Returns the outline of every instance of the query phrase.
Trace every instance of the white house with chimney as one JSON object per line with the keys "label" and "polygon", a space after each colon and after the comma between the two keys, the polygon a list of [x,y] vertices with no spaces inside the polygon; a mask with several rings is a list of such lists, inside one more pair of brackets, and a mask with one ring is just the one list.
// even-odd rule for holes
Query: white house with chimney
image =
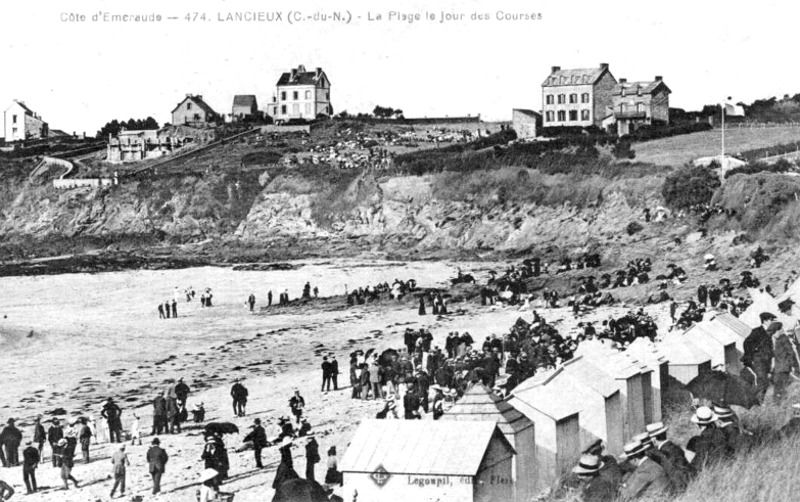
{"label": "white house with chimney", "polygon": [[4,137],[6,142],[19,141],[29,139],[38,139],[48,137],[49,128],[47,123],[43,121],[41,117],[30,109],[23,101],[13,100],[12,104],[4,112]]}
{"label": "white house with chimney", "polygon": [[268,106],[267,113],[276,121],[283,121],[294,119],[314,120],[319,116],[331,116],[333,112],[330,96],[330,82],[324,71],[318,67],[313,71],[307,71],[303,65],[299,65],[298,67],[282,74],[276,85],[276,93]]}

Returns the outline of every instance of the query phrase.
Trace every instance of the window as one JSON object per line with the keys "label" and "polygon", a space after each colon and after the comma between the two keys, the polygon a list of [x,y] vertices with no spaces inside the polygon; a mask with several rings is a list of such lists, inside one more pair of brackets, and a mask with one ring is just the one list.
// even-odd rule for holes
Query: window
{"label": "window", "polygon": [[569,113],[569,120],[572,121],[577,121],[578,114],[577,110],[570,110]]}
{"label": "window", "polygon": [[637,103],[636,106],[636,111],[639,112],[645,112],[645,107],[644,103]]}
{"label": "window", "polygon": [[199,122],[201,119],[200,114],[196,113],[195,113],[193,117],[194,121]]}
{"label": "window", "polygon": [[589,93],[583,93],[581,96],[581,103],[589,103]]}
{"label": "window", "polygon": [[12,117],[12,123],[15,124],[17,123],[17,116],[15,113]]}
{"label": "window", "polygon": [[546,99],[546,104],[550,105],[554,104],[554,96],[552,95],[548,95],[544,98]]}
{"label": "window", "polygon": [[627,105],[624,103],[620,103],[619,106],[619,113],[625,113],[627,109]]}
{"label": "window", "polygon": [[329,97],[329,93],[327,90],[325,96],[326,96],[325,100],[326,98],[326,101],[330,99]]}
{"label": "window", "polygon": [[558,97],[558,104],[564,104],[566,101],[565,97],[566,98],[565,94],[559,94]]}
{"label": "window", "polygon": [[293,104],[292,107],[292,115],[295,116],[299,115],[300,111],[299,110],[299,104]]}
{"label": "window", "polygon": [[284,91],[282,92],[281,93],[281,101],[285,101],[287,98],[286,92]]}
{"label": "window", "polygon": [[305,115],[307,116],[311,116],[312,112],[312,107],[310,103],[306,103],[305,106]]}
{"label": "window", "polygon": [[566,111],[563,110],[559,110],[557,114],[558,121],[562,122],[566,121]]}
{"label": "window", "polygon": [[282,105],[281,108],[281,113],[282,115],[286,115],[287,113],[287,107],[286,105]]}
{"label": "window", "polygon": [[293,91],[293,100],[298,100],[299,96],[299,95],[298,91]]}
{"label": "window", "polygon": [[588,110],[582,110],[581,113],[581,119],[582,121],[586,121],[590,120],[590,111]]}
{"label": "window", "polygon": [[553,122],[554,120],[554,112],[552,111],[547,111],[546,114],[546,121],[549,122]]}
{"label": "window", "polygon": [[306,90],[305,93],[305,99],[311,99],[311,92],[310,90]]}
{"label": "window", "polygon": [[187,104],[186,110],[187,108],[187,110],[191,110],[192,108],[192,103],[190,102],[188,103]]}
{"label": "window", "polygon": [[575,95],[574,93],[569,95],[569,103],[572,104],[576,104],[577,102],[578,97],[576,93]]}

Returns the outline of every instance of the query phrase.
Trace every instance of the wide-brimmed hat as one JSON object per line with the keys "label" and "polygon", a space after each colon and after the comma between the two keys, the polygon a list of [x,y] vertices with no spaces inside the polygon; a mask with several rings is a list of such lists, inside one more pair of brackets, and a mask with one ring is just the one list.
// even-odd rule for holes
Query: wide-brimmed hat
{"label": "wide-brimmed hat", "polygon": [[658,422],[654,423],[646,425],[646,431],[650,437],[654,437],[663,434],[667,433],[668,427],[662,422]]}
{"label": "wide-brimmed hat", "polygon": [[763,323],[767,321],[773,320],[777,318],[774,314],[767,312],[762,312],[759,316],[761,323]]}
{"label": "wide-brimmed hat", "polygon": [[695,415],[691,417],[691,421],[696,424],[701,425],[707,425],[713,423],[717,418],[716,414],[709,408],[705,406],[701,406],[695,411]]}
{"label": "wide-brimmed hat", "polygon": [[219,472],[214,469],[210,468],[206,468],[200,473],[200,477],[199,481],[204,482],[212,479],[216,477],[219,473]]}
{"label": "wide-brimmed hat", "polygon": [[596,455],[590,454],[583,454],[580,458],[578,465],[572,468],[572,472],[579,475],[588,475],[597,473],[604,466],[604,462]]}
{"label": "wide-brimmed hat", "polygon": [[713,412],[716,416],[716,417],[721,419],[728,418],[734,416],[734,412],[730,407],[723,405],[717,404],[713,404]]}
{"label": "wide-brimmed hat", "polygon": [[634,440],[624,445],[622,457],[626,459],[629,459],[645,452],[649,447],[649,443],[643,443],[638,440]]}
{"label": "wide-brimmed hat", "polygon": [[10,418],[7,420],[7,424],[12,425],[15,423],[15,419],[14,418]]}
{"label": "wide-brimmed hat", "polygon": [[160,439],[157,437],[152,440],[151,444],[158,445],[160,444]]}
{"label": "wide-brimmed hat", "polygon": [[784,311],[791,310],[792,304],[793,306],[795,302],[790,298],[789,298],[785,300],[784,300],[778,304],[778,307],[780,311]]}

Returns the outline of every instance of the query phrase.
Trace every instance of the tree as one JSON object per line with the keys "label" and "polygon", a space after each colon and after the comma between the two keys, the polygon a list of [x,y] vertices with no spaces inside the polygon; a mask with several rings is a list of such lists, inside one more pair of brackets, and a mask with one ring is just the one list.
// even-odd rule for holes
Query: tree
{"label": "tree", "polygon": [[662,187],[662,195],[666,203],[673,208],[678,209],[688,208],[695,205],[703,205],[708,203],[721,183],[719,178],[712,168],[688,166],[682,168],[667,176]]}
{"label": "tree", "polygon": [[130,118],[126,121],[120,121],[115,119],[105,124],[97,133],[96,138],[105,138],[110,134],[116,136],[121,130],[139,130],[158,129],[159,125],[157,121],[149,115],[146,119],[136,119]]}
{"label": "tree", "polygon": [[383,107],[377,104],[372,113],[375,117],[380,118],[388,118],[392,116],[395,112],[394,108],[388,107]]}

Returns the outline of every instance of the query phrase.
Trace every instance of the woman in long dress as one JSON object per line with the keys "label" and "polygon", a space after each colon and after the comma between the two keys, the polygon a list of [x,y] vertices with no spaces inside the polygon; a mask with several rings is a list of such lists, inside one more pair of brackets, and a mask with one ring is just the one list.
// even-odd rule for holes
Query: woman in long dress
{"label": "woman in long dress", "polygon": [[418,310],[419,315],[426,315],[426,309],[424,301],[424,297],[420,296],[419,301],[419,312]]}
{"label": "woman in long dress", "polygon": [[299,476],[293,468],[293,460],[291,450],[293,442],[292,438],[284,436],[282,444],[279,450],[281,458],[272,487],[277,490],[285,481],[299,478]]}
{"label": "woman in long dress", "polygon": [[342,485],[343,479],[342,474],[338,470],[338,463],[336,457],[336,446],[331,446],[328,451],[328,455],[327,464],[328,468],[325,479],[325,485]]}

